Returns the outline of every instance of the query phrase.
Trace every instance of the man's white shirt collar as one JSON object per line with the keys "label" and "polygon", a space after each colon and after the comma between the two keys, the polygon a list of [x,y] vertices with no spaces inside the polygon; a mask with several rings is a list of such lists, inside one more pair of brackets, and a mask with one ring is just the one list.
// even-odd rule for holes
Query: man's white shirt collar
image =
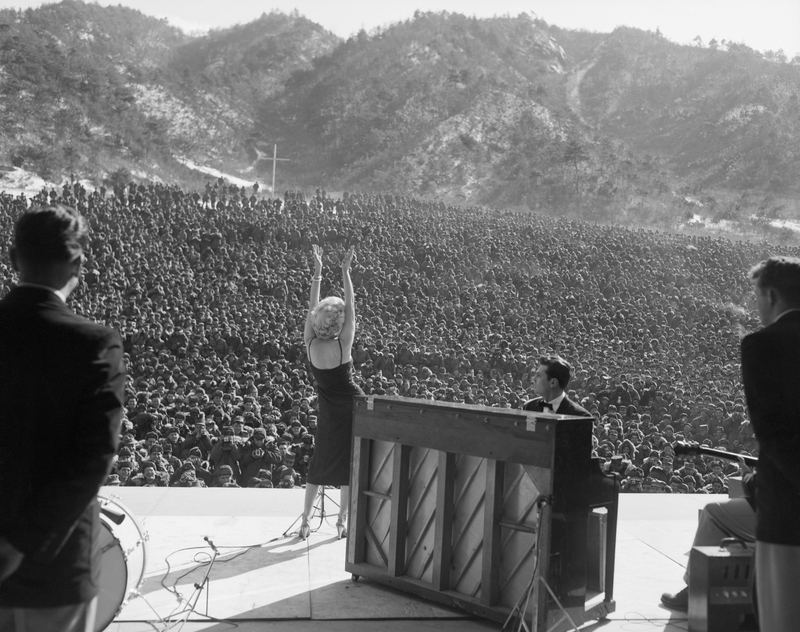
{"label": "man's white shirt collar", "polygon": [[559,406],[566,396],[566,392],[562,392],[562,394],[550,402],[549,403],[551,406],[554,413],[558,410]]}

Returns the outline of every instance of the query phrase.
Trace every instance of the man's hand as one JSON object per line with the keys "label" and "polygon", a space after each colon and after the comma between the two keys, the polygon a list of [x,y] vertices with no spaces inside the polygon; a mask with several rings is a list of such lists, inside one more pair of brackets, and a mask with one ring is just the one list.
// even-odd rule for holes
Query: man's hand
{"label": "man's hand", "polygon": [[747,501],[753,510],[753,511],[757,511],[756,500],[756,486],[754,470],[745,463],[743,458],[739,455],[738,459],[740,470],[742,477],[742,483],[744,496]]}
{"label": "man's hand", "polygon": [[23,561],[24,554],[17,549],[4,537],[0,537],[0,583],[15,573]]}
{"label": "man's hand", "polygon": [[738,457],[737,459],[739,466],[741,475],[744,476],[753,472],[752,468],[747,465],[742,457]]}

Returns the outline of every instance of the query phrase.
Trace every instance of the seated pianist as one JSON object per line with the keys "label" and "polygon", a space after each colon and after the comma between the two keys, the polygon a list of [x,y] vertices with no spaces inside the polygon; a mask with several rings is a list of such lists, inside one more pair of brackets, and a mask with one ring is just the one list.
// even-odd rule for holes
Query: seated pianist
{"label": "seated pianist", "polygon": [[567,397],[565,390],[571,379],[571,365],[564,359],[556,355],[540,356],[540,365],[537,369],[533,389],[538,396],[525,402],[523,406],[523,410],[534,412],[551,412],[556,414],[591,417],[590,413],[578,404]]}

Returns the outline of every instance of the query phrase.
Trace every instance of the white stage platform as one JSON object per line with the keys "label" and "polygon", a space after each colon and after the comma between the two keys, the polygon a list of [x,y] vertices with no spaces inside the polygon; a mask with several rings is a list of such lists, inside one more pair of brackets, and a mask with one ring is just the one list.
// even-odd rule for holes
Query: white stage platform
{"label": "white stage platform", "polygon": [[[312,528],[320,527],[307,541],[300,541],[296,534],[305,490],[245,489],[113,488],[104,488],[102,494],[124,504],[148,534],[145,580],[140,590],[142,597],[131,600],[107,629],[112,632],[139,632],[174,629],[252,632],[286,630],[290,632],[380,630],[384,632],[472,631],[499,630],[501,626],[364,579],[356,582],[344,571],[345,541],[336,540],[336,506],[328,502],[329,521],[313,521]],[[617,609],[607,620],[586,624],[581,631],[622,632],[671,632],[688,630],[687,614],[670,611],[659,604],[661,592],[680,590],[700,507],[717,496],[636,494],[620,496],[614,596]],[[200,593],[194,612],[169,624],[164,621],[183,610],[204,576],[212,551],[203,537],[208,537],[220,552],[211,572],[208,587]],[[219,622],[200,616],[198,612],[227,622]],[[332,490],[332,500],[338,502],[338,491]]]}

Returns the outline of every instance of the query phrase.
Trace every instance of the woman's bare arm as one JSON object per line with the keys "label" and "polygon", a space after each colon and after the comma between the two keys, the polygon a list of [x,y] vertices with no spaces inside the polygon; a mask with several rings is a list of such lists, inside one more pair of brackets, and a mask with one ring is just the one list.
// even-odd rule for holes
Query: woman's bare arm
{"label": "woman's bare arm", "polygon": [[312,247],[312,253],[314,260],[314,265],[315,271],[311,281],[311,285],[308,311],[304,329],[304,341],[307,346],[315,336],[312,321],[312,314],[319,301],[322,266],[322,248],[315,243]]}
{"label": "woman's bare arm", "polygon": [[350,350],[353,343],[355,332],[355,311],[354,292],[350,274],[350,267],[355,258],[355,254],[354,247],[350,247],[345,254],[341,265],[342,269],[345,309],[345,318],[342,330],[339,337],[341,343]]}

